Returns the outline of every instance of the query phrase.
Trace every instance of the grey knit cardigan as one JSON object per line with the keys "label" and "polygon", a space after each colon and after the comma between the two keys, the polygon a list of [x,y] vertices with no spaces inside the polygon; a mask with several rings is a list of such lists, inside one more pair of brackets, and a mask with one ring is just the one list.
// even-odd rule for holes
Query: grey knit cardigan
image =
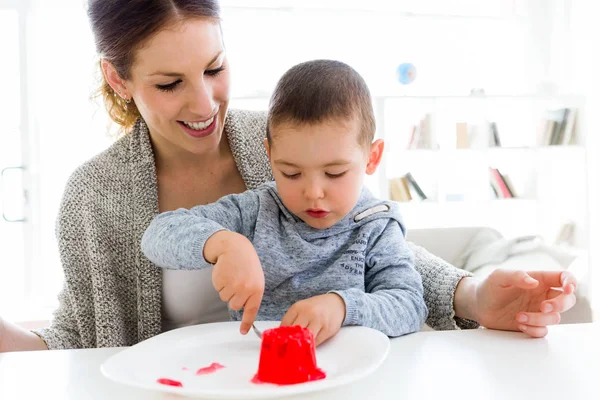
{"label": "grey knit cardigan", "polygon": [[[140,244],[143,233],[158,212],[157,177],[154,157],[147,125],[140,119],[131,132],[117,141],[107,150],[85,163],[74,172],[67,183],[57,220],[56,233],[66,282],[59,296],[59,306],[50,327],[34,331],[53,349],[129,346],[161,333],[161,269],[152,264],[141,252]],[[273,178],[263,144],[266,130],[266,113],[230,110],[225,123],[225,130],[237,166],[248,188],[254,188]],[[469,273],[455,268],[417,246],[411,245],[415,255],[416,268],[422,277],[429,314],[427,324],[436,329],[455,329],[477,326],[473,322],[454,318],[453,297],[458,281]]]}

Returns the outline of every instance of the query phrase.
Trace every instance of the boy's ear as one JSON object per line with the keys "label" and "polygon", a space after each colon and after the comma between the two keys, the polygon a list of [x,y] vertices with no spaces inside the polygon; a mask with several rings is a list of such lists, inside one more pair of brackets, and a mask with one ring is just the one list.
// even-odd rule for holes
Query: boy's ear
{"label": "boy's ear", "polygon": [[265,147],[269,160],[271,160],[271,150],[269,145],[268,140],[266,137],[263,142]]}
{"label": "boy's ear", "polygon": [[384,148],[384,143],[383,139],[379,139],[374,142],[370,146],[368,163],[366,167],[366,174],[370,175],[374,174],[382,159]]}

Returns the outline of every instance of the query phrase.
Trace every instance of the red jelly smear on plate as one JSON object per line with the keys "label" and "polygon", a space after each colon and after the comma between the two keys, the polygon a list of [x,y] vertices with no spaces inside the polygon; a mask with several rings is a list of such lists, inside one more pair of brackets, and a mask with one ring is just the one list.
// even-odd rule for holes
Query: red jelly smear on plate
{"label": "red jelly smear on plate", "polygon": [[213,373],[220,369],[222,369],[226,367],[216,362],[210,365],[210,366],[198,369],[196,373],[196,375],[204,375]]}
{"label": "red jelly smear on plate", "polygon": [[159,378],[161,379],[157,379],[157,383],[170,386],[179,387],[183,387],[183,385],[181,382],[174,380],[166,378]]}
{"label": "red jelly smear on plate", "polygon": [[327,375],[316,365],[315,346],[313,335],[308,329],[297,326],[286,326],[263,331],[258,373],[252,378],[252,383],[271,383],[281,385],[295,384],[324,379]]}

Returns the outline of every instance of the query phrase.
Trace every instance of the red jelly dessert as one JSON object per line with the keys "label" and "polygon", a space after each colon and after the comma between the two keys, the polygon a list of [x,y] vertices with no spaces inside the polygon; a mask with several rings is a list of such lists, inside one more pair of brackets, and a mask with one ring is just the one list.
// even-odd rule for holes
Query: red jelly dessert
{"label": "red jelly dessert", "polygon": [[257,383],[272,383],[282,385],[294,384],[323,379],[327,376],[316,364],[315,345],[312,333],[307,329],[300,326],[285,326],[263,331],[261,350],[258,371],[252,382]]}
{"label": "red jelly dessert", "polygon": [[161,379],[157,379],[157,383],[170,386],[179,387],[183,387],[183,385],[181,382],[174,380],[166,378],[159,378]]}
{"label": "red jelly dessert", "polygon": [[220,369],[225,368],[225,366],[215,362],[210,365],[210,366],[198,369],[196,373],[196,375],[204,375],[213,373]]}

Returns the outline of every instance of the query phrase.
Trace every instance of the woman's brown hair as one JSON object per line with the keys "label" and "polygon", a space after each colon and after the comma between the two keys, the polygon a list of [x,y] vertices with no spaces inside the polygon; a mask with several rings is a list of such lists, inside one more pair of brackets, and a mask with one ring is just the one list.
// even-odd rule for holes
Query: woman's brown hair
{"label": "woman's brown hair", "polygon": [[[201,18],[220,19],[220,8],[217,0],[88,0],[88,15],[95,40],[97,52],[101,58],[111,63],[121,78],[130,79],[130,70],[134,60],[135,51],[146,41],[170,23],[189,18]],[[128,103],[112,89],[102,73],[102,82],[96,94],[103,98],[109,116],[126,131],[131,129],[140,115],[135,103],[135,99]]]}

